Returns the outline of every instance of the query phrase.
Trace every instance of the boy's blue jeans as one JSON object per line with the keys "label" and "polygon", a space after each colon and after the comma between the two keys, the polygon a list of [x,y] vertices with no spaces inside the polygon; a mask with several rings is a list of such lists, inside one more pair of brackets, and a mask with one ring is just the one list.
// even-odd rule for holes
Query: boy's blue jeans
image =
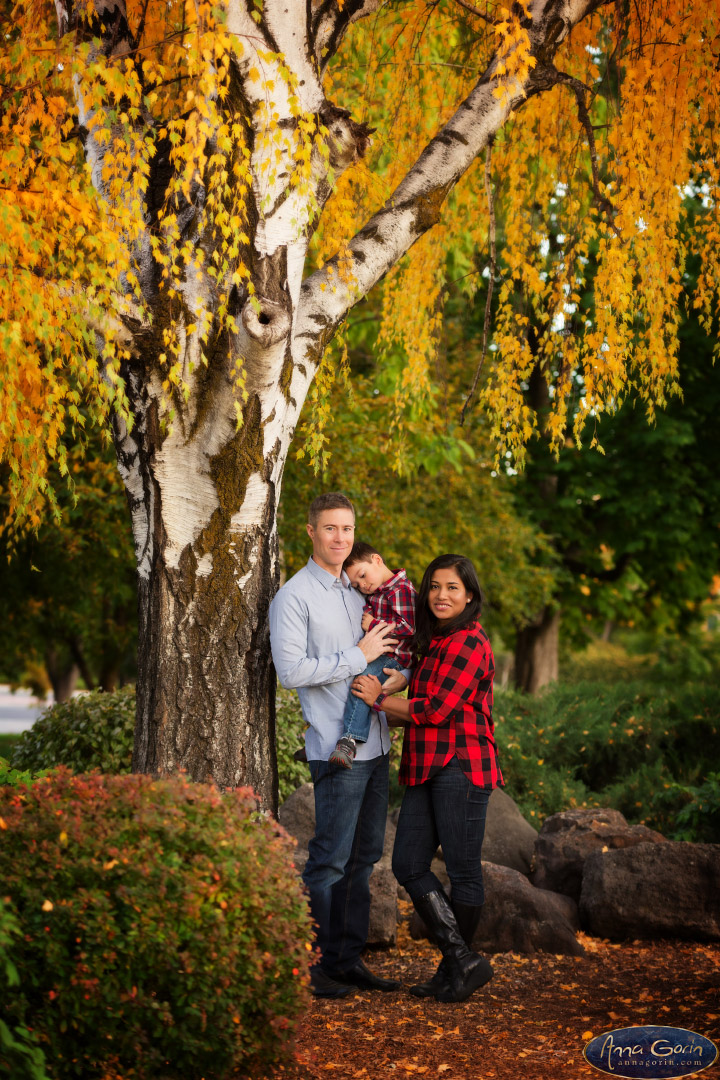
{"label": "boy's blue jeans", "polygon": [[[352,737],[357,742],[367,742],[370,728],[370,715],[372,708],[350,690],[343,718],[343,735]],[[403,670],[402,664],[392,655],[383,655],[368,664],[362,675],[375,675],[383,684],[389,676],[384,674],[383,670],[386,666],[398,670]]]}

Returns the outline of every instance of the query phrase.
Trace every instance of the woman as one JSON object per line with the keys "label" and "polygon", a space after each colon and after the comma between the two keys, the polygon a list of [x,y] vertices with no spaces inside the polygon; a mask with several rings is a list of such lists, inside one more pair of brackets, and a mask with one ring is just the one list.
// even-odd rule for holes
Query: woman
{"label": "woman", "polygon": [[[493,976],[489,962],[470,949],[483,903],[481,852],[488,798],[493,788],[503,784],[493,733],[492,709],[494,662],[489,641],[479,622],[483,596],[473,564],[465,557],[448,553],[437,558],[426,569],[417,600],[416,629],[410,645],[415,659],[407,700],[385,695],[377,678],[363,675],[354,681],[354,693],[385,711],[389,725],[405,727],[399,782],[406,784],[393,853],[393,870],[444,956],[433,979],[410,989],[417,996],[435,996],[440,1002],[463,1001]],[[439,843],[442,848],[452,888],[452,905],[430,866]]]}

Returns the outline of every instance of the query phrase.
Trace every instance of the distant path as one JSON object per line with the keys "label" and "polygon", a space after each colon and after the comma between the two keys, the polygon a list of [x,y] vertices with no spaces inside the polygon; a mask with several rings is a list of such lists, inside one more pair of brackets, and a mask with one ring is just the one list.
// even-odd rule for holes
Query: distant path
{"label": "distant path", "polygon": [[7,685],[0,685],[0,734],[18,734],[30,728],[41,712],[51,704],[53,700],[51,694],[45,702],[39,701],[30,691],[19,689],[13,694]]}

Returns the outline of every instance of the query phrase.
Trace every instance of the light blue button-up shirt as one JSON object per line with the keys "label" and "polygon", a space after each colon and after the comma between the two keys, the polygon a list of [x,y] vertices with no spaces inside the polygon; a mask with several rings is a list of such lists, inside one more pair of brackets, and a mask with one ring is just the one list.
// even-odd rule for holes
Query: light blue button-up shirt
{"label": "light blue button-up shirt", "polygon": [[[304,739],[308,760],[327,760],[342,734],[342,719],[352,680],[366,668],[367,662],[357,643],[363,635],[361,624],[364,600],[350,584],[346,573],[338,579],[310,559],[307,564],[281,588],[271,603],[269,612],[272,655],[279,680],[284,687],[297,690],[304,718],[309,726]],[[357,745],[357,760],[371,759],[389,751],[390,741],[384,714],[372,713],[368,741]]]}

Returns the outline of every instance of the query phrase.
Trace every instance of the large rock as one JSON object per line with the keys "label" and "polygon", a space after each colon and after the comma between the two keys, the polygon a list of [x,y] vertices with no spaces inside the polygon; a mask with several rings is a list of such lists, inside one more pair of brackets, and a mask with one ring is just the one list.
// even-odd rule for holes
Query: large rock
{"label": "large rock", "polygon": [[297,788],[279,808],[278,815],[278,820],[288,833],[296,839],[295,865],[301,872],[307,860],[308,846],[315,829],[314,789],[312,783],[306,783]]}
{"label": "large rock", "polygon": [[696,940],[720,940],[720,845],[667,842],[661,845],[653,843],[612,851],[592,853],[586,860],[580,902],[581,918],[592,934],[616,940],[640,937],[677,937]]}
{"label": "large rock", "polygon": [[538,834],[535,849],[535,868],[531,880],[536,887],[564,894],[579,902],[585,862],[592,853],[628,848],[647,843],[667,843],[662,835],[642,825],[631,826],[620,812],[609,809],[576,809],[562,812],[547,818]]}
{"label": "large rock", "polygon": [[[374,869],[370,879],[371,906],[368,945],[389,946],[395,943],[397,928],[397,884],[391,870],[391,856],[395,830],[394,823],[387,821],[383,856]],[[297,870],[301,874],[307,860],[309,842],[315,831],[315,813],[313,784],[307,783],[296,789],[280,807],[278,817],[281,824],[297,841],[294,859]]]}
{"label": "large rock", "polygon": [[[485,888],[485,901],[479,926],[472,944],[477,951],[492,953],[509,951],[523,953],[549,952],[554,954],[581,955],[585,952],[575,935],[579,925],[577,905],[566,896],[535,888],[522,873],[507,867],[483,862],[483,873]],[[411,918],[410,931],[413,937],[427,937],[427,929],[415,912]]]}
{"label": "large rock", "polygon": [[508,867],[528,875],[531,869],[537,835],[537,831],[522,815],[513,799],[501,787],[493,790],[488,805],[485,833],[483,844],[483,857],[490,863]]}
{"label": "large rock", "polygon": [[370,880],[371,901],[368,940],[368,945],[375,946],[389,947],[395,944],[398,920],[397,901],[398,896],[397,883],[390,867],[383,864],[384,860],[375,865]]}

